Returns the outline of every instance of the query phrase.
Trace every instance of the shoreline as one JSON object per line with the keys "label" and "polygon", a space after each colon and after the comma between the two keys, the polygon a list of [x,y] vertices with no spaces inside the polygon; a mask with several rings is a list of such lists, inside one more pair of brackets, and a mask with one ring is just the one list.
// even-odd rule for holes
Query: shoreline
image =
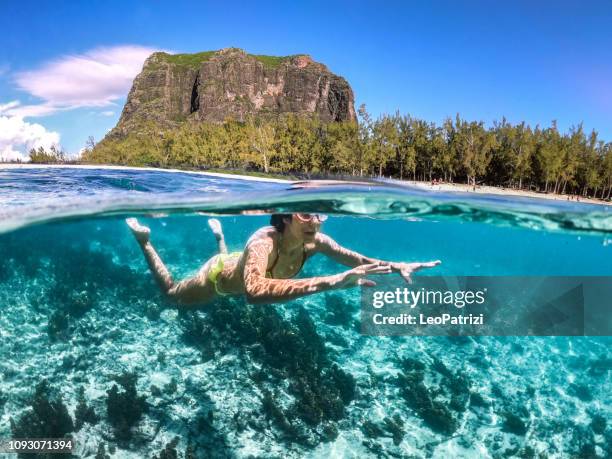
{"label": "shoreline", "polygon": [[[395,185],[413,187],[423,191],[428,191],[433,193],[446,192],[465,194],[487,195],[552,200],[565,202],[593,204],[608,206],[612,206],[612,202],[598,199],[581,197],[579,201],[568,199],[568,195],[564,195],[549,193],[540,193],[531,191],[483,185],[478,185],[475,191],[472,185],[455,183],[447,183],[432,185],[428,182],[407,180],[386,179],[386,183],[391,183]],[[0,169],[66,168],[89,169],[134,170],[160,171],[174,173],[181,173],[210,176],[220,178],[266,182],[271,183],[324,182],[343,182],[350,181],[350,178],[342,179],[321,180],[317,179],[294,180],[266,177],[255,175],[200,171],[166,168],[144,167],[135,166],[68,164],[22,164],[0,163]]]}
{"label": "shoreline", "polygon": [[472,185],[465,184],[447,183],[432,185],[428,182],[410,181],[397,181],[394,183],[407,184],[425,191],[461,193],[483,195],[508,196],[551,200],[574,203],[582,203],[612,206],[612,202],[599,199],[580,197],[579,200],[567,198],[571,195],[565,195],[550,193],[538,192],[508,188],[502,188],[493,186],[481,185],[476,186],[476,190],[474,190]]}

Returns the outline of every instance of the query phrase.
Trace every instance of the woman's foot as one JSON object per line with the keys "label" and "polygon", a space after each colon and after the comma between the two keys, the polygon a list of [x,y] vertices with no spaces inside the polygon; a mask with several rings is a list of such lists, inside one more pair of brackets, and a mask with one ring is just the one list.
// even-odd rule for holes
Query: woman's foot
{"label": "woman's foot", "polygon": [[139,243],[144,244],[149,241],[150,233],[150,229],[147,227],[140,224],[136,218],[129,218],[125,220],[127,224],[133,233],[135,237]]}
{"label": "woman's foot", "polygon": [[220,221],[214,218],[208,219],[208,224],[215,237],[217,241],[218,247],[218,251],[220,254],[224,254],[228,253],[227,247],[225,242],[221,224]]}
{"label": "woman's foot", "polygon": [[208,218],[208,224],[215,237],[218,241],[220,240],[224,237],[220,221],[219,220],[214,218],[210,218],[209,220]]}

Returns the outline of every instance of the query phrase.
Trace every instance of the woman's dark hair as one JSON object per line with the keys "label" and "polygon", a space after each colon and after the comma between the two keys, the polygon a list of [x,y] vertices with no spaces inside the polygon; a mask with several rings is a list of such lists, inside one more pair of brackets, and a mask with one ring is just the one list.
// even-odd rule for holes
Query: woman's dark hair
{"label": "woman's dark hair", "polygon": [[292,218],[292,214],[273,214],[270,218],[270,225],[274,227],[277,231],[282,233],[284,231],[285,225],[285,219],[291,220]]}

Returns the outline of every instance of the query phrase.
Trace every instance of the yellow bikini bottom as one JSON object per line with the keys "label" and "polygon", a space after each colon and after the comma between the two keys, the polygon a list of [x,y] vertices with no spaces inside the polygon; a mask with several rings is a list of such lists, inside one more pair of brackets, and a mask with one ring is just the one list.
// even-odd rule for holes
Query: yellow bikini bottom
{"label": "yellow bikini bottom", "polygon": [[219,254],[217,257],[217,261],[215,265],[211,268],[208,274],[208,279],[213,283],[215,287],[215,291],[220,295],[226,295],[228,294],[221,291],[218,286],[218,275],[223,271],[224,267],[224,263],[230,259],[239,257],[243,252],[233,252],[228,254]]}

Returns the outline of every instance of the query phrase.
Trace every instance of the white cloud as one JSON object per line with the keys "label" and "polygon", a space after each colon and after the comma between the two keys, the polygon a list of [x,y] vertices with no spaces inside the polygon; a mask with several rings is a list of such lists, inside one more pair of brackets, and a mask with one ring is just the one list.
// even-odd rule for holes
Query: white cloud
{"label": "white cloud", "polygon": [[113,111],[104,111],[100,113],[100,115],[108,117],[113,116],[114,116],[115,112]]}
{"label": "white cloud", "polygon": [[41,104],[17,106],[5,110],[5,114],[24,117],[48,115],[57,111],[85,107],[105,107],[113,104],[117,100],[126,96],[136,75],[141,71],[144,60],[156,50],[148,47],[126,45],[113,47],[97,48],[80,55],[68,55],[50,62],[35,70],[18,73],[15,80],[18,88],[43,101]]}
{"label": "white cloud", "polygon": [[[18,101],[13,101],[0,106],[0,113],[9,116],[15,116],[20,118],[29,117],[38,117],[53,114],[63,109],[47,103],[32,105],[23,105]],[[64,111],[67,108],[63,108]]]}
{"label": "white cloud", "polygon": [[60,137],[57,132],[47,131],[41,124],[25,122],[21,117],[15,116],[6,116],[0,115],[0,161],[5,160],[27,160],[29,149],[43,147],[48,150],[51,146],[59,146]]}
{"label": "white cloud", "polygon": [[16,100],[15,101],[11,101],[5,104],[0,104],[0,114],[4,112],[20,105],[20,102]]}

